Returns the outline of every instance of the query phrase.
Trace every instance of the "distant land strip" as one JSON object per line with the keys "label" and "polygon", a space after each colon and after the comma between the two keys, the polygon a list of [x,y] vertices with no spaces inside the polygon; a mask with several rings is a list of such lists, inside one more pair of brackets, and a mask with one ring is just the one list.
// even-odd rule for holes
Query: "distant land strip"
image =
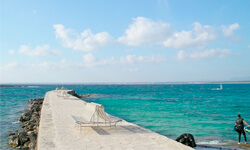
{"label": "distant land strip", "polygon": [[28,87],[30,85],[144,85],[148,84],[157,85],[167,84],[165,85],[172,84],[250,84],[250,81],[192,81],[188,82],[98,82],[80,83],[29,83],[31,84],[27,83],[20,84],[22,83],[14,84],[15,83],[7,84],[0,84],[0,87]]}

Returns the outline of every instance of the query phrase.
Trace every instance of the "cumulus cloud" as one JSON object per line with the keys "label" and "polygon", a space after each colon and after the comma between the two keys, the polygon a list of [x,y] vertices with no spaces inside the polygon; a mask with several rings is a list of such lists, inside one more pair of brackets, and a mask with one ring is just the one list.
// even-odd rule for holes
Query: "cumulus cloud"
{"label": "cumulus cloud", "polygon": [[[148,18],[142,17],[133,18],[133,21],[128,27],[125,31],[124,35],[117,38],[116,41],[121,44],[129,46],[152,45],[161,45],[168,48],[181,49],[203,49],[210,44],[218,39],[218,34],[215,26],[203,25],[198,22],[193,22],[193,29],[189,30],[178,31],[174,31],[168,23],[161,21],[155,21]],[[106,46],[114,42],[113,38],[106,32],[101,32],[94,35],[89,29],[85,30],[81,33],[78,33],[72,29],[66,28],[61,24],[55,24],[54,26],[57,39],[60,39],[64,47],[71,48],[75,50],[79,50],[87,52],[100,49],[101,47]],[[222,31],[225,36],[232,36],[234,31],[239,28],[239,24],[237,23],[228,26],[222,26]],[[240,40],[239,36],[236,40]]]}
{"label": "cumulus cloud", "polygon": [[100,59],[96,57],[90,53],[88,54],[83,56],[83,64],[81,64],[82,66],[89,67],[101,66],[105,66],[110,65],[108,66],[121,65],[129,65],[139,63],[157,63],[161,62],[166,61],[166,58],[162,56],[143,56],[129,55],[120,57],[120,59],[116,59],[113,57],[112,57],[109,59]]}
{"label": "cumulus cloud", "polygon": [[158,44],[162,42],[171,34],[170,25],[166,23],[162,22],[157,22],[147,18],[142,17],[138,17],[133,19],[133,23],[129,25],[128,29],[127,30],[126,28],[125,35],[118,38],[118,42],[130,46],[138,46],[142,44]]}
{"label": "cumulus cloud", "polygon": [[217,39],[217,35],[214,27],[206,25],[202,26],[199,22],[195,22],[193,25],[194,27],[192,31],[186,31],[176,32],[170,37],[163,42],[163,44],[165,47],[176,48],[185,48],[189,49],[194,48],[200,49],[205,47],[206,46],[212,41],[216,40]]}
{"label": "cumulus cloud", "polygon": [[207,25],[203,25],[198,22],[193,23],[194,28],[192,29],[194,30],[186,31],[179,31],[181,32],[175,31],[175,32],[170,28],[170,24],[163,22],[158,21],[154,21],[148,18],[140,17],[138,17],[133,19],[133,23],[129,25],[128,29],[126,29],[125,34],[125,35],[118,38],[118,42],[130,46],[138,46],[143,44],[147,44],[151,45],[153,44],[162,45],[165,47],[173,48],[180,49],[178,48],[195,49],[201,49],[203,48],[213,41],[217,40],[217,33],[214,27]]}
{"label": "cumulus cloud", "polygon": [[59,24],[57,24],[53,26],[55,28],[56,38],[61,40],[64,47],[71,48],[72,48],[75,50],[87,51],[91,51],[96,50],[111,43],[112,41],[112,37],[106,32],[101,32],[96,34],[92,34],[91,30],[86,30],[79,34],[74,31],[75,30],[70,29],[66,29],[63,25]]}
{"label": "cumulus cloud", "polygon": [[28,47],[30,46],[23,45],[21,46],[20,47],[18,51],[19,53],[31,56],[42,56],[53,55],[57,55],[61,52],[58,50],[54,50],[50,49],[50,46],[49,45],[37,46],[34,48]]}
{"label": "cumulus cloud", "polygon": [[231,24],[231,25],[227,27],[227,26],[222,25],[222,29],[224,36],[225,36],[229,37],[234,35],[234,30],[241,28],[239,27],[241,26],[237,23],[233,23],[235,24]]}
{"label": "cumulus cloud", "polygon": [[228,56],[229,54],[230,56],[231,50],[225,49],[210,49],[212,50],[207,50],[200,52],[194,52],[192,53],[183,51],[179,51],[177,55],[177,60],[181,61],[188,60],[198,60],[211,58],[215,57],[224,58]]}

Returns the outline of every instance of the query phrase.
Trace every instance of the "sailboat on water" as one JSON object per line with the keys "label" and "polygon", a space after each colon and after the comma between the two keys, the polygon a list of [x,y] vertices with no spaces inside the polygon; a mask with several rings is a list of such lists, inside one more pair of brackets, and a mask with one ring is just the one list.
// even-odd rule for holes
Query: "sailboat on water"
{"label": "sailboat on water", "polygon": [[222,84],[220,84],[220,88],[217,88],[217,90],[222,90],[223,89]]}
{"label": "sailboat on water", "polygon": [[211,90],[222,90],[223,89],[222,84],[220,84],[220,88],[215,88]]}

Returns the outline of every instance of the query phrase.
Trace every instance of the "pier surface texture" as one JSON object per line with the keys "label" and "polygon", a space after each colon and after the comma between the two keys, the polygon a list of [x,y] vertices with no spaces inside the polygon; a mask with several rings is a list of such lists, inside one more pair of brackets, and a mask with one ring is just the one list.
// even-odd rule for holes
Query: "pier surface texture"
{"label": "pier surface texture", "polygon": [[74,122],[71,118],[71,115],[79,116],[83,115],[83,109],[86,102],[71,95],[65,93],[71,91],[65,90],[54,90],[46,93],[41,113],[40,124],[38,136],[37,147],[38,150],[188,150],[193,148],[184,145],[166,137],[134,124],[124,121],[117,123],[117,128],[108,126],[102,127],[94,126],[77,128]]}

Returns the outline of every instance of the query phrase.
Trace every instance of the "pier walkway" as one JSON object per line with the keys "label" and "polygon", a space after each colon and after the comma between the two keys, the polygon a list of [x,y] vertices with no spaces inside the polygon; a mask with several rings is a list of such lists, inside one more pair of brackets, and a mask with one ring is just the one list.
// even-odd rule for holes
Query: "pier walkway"
{"label": "pier walkway", "polygon": [[70,92],[67,90],[54,90],[46,93],[42,108],[40,122],[37,145],[37,150],[188,150],[192,148],[186,146],[166,137],[134,124],[124,121],[117,123],[117,128],[111,127],[100,127],[96,126],[90,127],[84,127],[83,126],[81,130],[75,126],[74,122],[69,115],[81,116],[83,111],[84,105],[85,102],[73,96],[68,94],[62,96],[58,93],[65,92],[63,93]]}

